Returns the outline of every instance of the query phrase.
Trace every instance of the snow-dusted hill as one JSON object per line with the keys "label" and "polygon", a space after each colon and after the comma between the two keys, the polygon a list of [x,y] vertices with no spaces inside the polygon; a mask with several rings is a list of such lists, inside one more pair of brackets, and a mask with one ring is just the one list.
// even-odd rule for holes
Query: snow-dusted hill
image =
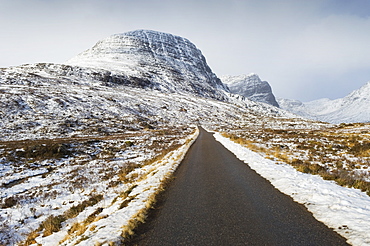
{"label": "snow-dusted hill", "polygon": [[139,78],[144,82],[146,87],[153,88],[169,92],[190,92],[202,96],[220,99],[225,99],[223,92],[228,90],[211,70],[200,50],[192,43],[188,40],[184,38],[170,34],[147,30],[138,30],[114,35],[100,41],[92,48],[83,52],[65,63],[69,65],[86,67],[104,69],[110,72],[108,76],[126,76],[134,78]]}
{"label": "snow-dusted hill", "polygon": [[225,94],[228,102],[208,98],[189,93],[185,94],[171,93],[128,85],[124,83],[110,82],[101,79],[102,71],[98,69],[74,67],[65,65],[49,64],[36,64],[16,67],[0,70],[0,113],[2,120],[0,124],[1,129],[0,140],[34,139],[41,138],[78,136],[108,134],[112,132],[123,132],[131,128],[142,129],[150,125],[157,126],[161,125],[192,124],[200,123],[205,125],[220,124],[239,124],[243,122],[252,123],[256,121],[261,123],[269,121],[269,117],[295,118],[295,116],[270,105],[257,103],[231,94]]}
{"label": "snow-dusted hill", "polygon": [[267,81],[262,81],[257,74],[251,74],[247,75],[231,76],[230,75],[222,76],[221,77],[222,82],[226,84],[229,88],[232,93],[241,95],[253,101],[266,103],[274,106],[279,107],[279,105],[276,100],[274,95],[273,95],[271,87]]}
{"label": "snow-dusted hill", "polygon": [[370,81],[359,89],[354,91],[345,97],[333,100],[327,99],[321,99],[309,102],[303,103],[297,100],[283,99],[278,99],[279,104],[282,108],[291,112],[311,119],[334,123],[343,123],[366,122],[370,122]]}

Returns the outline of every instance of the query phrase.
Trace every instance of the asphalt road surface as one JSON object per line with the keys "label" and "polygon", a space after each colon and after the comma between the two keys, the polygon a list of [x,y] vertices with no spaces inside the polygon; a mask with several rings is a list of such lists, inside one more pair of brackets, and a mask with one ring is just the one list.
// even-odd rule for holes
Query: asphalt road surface
{"label": "asphalt road surface", "polygon": [[295,202],[289,197],[276,190],[269,182],[257,174],[214,139],[213,135],[201,129],[199,137],[190,149],[176,173],[175,178],[160,199],[158,206],[152,212],[148,222],[139,227],[137,234],[127,245],[149,245],[153,246],[180,245],[293,245],[347,245],[343,238],[320,222],[318,222],[304,206]]}

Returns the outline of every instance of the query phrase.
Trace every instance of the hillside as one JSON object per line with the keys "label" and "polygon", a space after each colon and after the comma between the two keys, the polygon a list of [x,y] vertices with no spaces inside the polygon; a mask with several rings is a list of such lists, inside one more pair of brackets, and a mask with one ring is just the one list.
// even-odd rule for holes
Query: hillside
{"label": "hillside", "polygon": [[229,103],[199,96],[198,93],[184,93],[183,89],[178,93],[154,90],[141,84],[139,79],[134,79],[127,77],[121,80],[106,81],[104,78],[105,70],[54,64],[35,64],[3,69],[0,74],[1,86],[1,112],[2,120],[0,124],[4,130],[0,134],[0,140],[40,139],[39,138],[95,135],[108,134],[112,132],[123,132],[129,129],[143,129],[148,126],[182,124],[197,124],[212,125],[214,121],[223,124],[230,124],[230,119],[234,119],[233,124],[237,124],[246,117],[260,121],[265,121],[260,116],[272,117],[276,116],[289,117],[294,116],[283,111],[268,105],[256,103],[247,99],[241,99],[221,91]]}

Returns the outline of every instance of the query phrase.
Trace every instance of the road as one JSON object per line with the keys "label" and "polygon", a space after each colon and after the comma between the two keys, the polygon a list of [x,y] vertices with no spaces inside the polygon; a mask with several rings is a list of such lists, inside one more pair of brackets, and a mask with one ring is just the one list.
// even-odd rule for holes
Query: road
{"label": "road", "polygon": [[170,245],[300,245],[347,245],[343,238],[320,222],[318,222],[304,206],[295,202],[288,196],[283,194],[277,190],[266,180],[257,174],[214,139],[212,134],[201,129],[199,137],[190,149],[176,173],[175,178],[160,199],[157,208],[151,213],[149,221],[139,228],[136,237],[126,245],[159,245],[163,246]]}

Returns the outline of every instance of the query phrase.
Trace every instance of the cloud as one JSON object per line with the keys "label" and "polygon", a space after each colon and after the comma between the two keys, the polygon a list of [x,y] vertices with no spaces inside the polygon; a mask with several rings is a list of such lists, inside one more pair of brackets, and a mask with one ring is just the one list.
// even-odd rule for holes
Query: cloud
{"label": "cloud", "polygon": [[308,6],[296,4],[278,7],[272,5],[268,8],[264,8],[265,12],[246,13],[246,17],[240,22],[244,24],[244,29],[231,30],[225,38],[227,46],[216,54],[207,52],[211,64],[223,58],[224,63],[219,62],[212,67],[217,71],[226,72],[233,74],[254,72],[271,83],[276,94],[281,97],[297,98],[303,100],[310,100],[322,97],[336,98],[344,96],[353,90],[357,89],[370,80],[369,57],[370,50],[367,48],[370,41],[370,34],[365,30],[370,30],[369,17],[348,14],[344,5],[333,14],[322,10],[323,6],[327,7],[331,1],[324,2],[322,1]]}
{"label": "cloud", "polygon": [[293,40],[287,44],[295,54],[299,54],[301,60],[305,61],[306,64],[313,64],[318,65],[324,69],[335,70],[339,69],[344,71],[351,70],[359,66],[369,66],[370,49],[365,48],[370,42],[370,35],[367,34],[367,30],[370,30],[370,18],[362,18],[355,16],[334,16],[332,15],[322,20],[320,23],[310,26]]}
{"label": "cloud", "polygon": [[[358,88],[370,79],[370,50],[366,48],[370,42],[370,35],[367,34],[367,30],[370,30],[370,19],[351,15],[331,15],[322,19],[313,25],[308,26],[294,37],[286,42],[279,50],[285,51],[285,54],[280,54],[279,57],[284,57],[283,62],[276,67],[280,71],[294,70],[288,76],[288,81],[285,82],[286,86],[290,86],[294,93],[308,100],[313,98],[313,96],[334,98],[343,96],[353,90]],[[341,87],[344,91],[340,93]]]}

